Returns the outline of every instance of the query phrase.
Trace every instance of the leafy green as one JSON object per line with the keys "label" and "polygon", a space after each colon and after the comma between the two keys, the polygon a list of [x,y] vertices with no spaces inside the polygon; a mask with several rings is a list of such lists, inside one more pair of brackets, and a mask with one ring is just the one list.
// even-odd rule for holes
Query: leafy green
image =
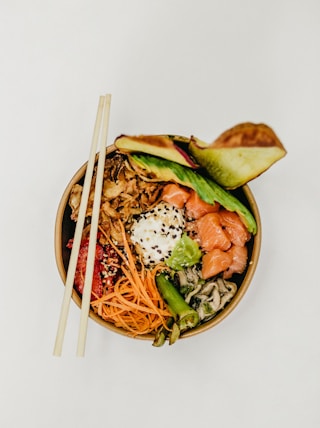
{"label": "leafy green", "polygon": [[165,261],[168,266],[177,271],[185,269],[186,267],[190,267],[194,265],[200,261],[202,254],[201,250],[199,248],[198,244],[193,240],[192,240],[185,232],[175,246],[170,257]]}

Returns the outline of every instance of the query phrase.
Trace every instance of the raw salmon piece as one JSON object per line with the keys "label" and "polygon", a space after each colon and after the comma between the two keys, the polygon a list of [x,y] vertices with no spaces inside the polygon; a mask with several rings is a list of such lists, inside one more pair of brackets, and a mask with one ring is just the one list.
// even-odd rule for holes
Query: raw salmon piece
{"label": "raw salmon piece", "polygon": [[227,250],[231,247],[231,242],[229,238],[223,229],[220,222],[220,215],[217,213],[208,213],[195,222],[197,223],[198,236],[201,246],[204,251],[210,251],[217,248],[223,251]]}
{"label": "raw salmon piece", "polygon": [[248,255],[248,251],[246,246],[238,246],[234,245],[226,252],[231,255],[232,259],[231,265],[228,268],[223,274],[223,278],[227,279],[232,277],[231,276],[235,273],[243,273],[246,267],[247,263]]}
{"label": "raw salmon piece", "polygon": [[186,212],[187,218],[198,219],[204,215],[208,213],[216,212],[219,211],[220,206],[217,202],[212,205],[202,200],[199,196],[196,191],[192,190],[189,198],[186,204]]}
{"label": "raw salmon piece", "polygon": [[170,183],[165,186],[162,193],[162,200],[169,203],[179,209],[183,208],[190,196],[190,195],[189,191],[181,186],[178,185],[173,183]]}
{"label": "raw salmon piece", "polygon": [[219,249],[215,249],[203,255],[202,262],[202,276],[205,280],[225,271],[231,265],[232,261],[232,255],[228,252],[223,251]]}
{"label": "raw salmon piece", "polygon": [[235,245],[240,246],[244,246],[251,236],[246,227],[241,220],[239,216],[236,212],[231,212],[222,208],[219,213],[221,219],[221,223],[225,231],[231,242]]}

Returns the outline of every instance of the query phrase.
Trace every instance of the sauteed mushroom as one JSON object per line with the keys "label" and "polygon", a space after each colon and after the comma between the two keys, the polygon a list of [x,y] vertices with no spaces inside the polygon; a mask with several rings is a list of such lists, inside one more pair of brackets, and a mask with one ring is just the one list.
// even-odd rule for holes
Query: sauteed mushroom
{"label": "sauteed mushroom", "polygon": [[215,316],[218,312],[224,308],[226,304],[230,301],[237,292],[237,288],[236,284],[219,277],[206,282],[201,277],[200,272],[196,266],[183,271],[177,272],[176,277],[179,284],[180,290],[184,295],[185,301],[198,311],[201,321],[207,320]]}

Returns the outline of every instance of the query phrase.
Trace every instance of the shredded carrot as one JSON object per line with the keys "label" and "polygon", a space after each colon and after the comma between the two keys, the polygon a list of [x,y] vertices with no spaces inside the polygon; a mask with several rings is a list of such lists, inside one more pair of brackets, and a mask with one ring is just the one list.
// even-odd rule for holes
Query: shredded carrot
{"label": "shredded carrot", "polygon": [[163,325],[166,326],[166,321],[171,315],[164,302],[156,286],[156,276],[159,272],[164,270],[165,266],[160,264],[151,269],[147,269],[142,263],[137,263],[137,259],[133,254],[130,247],[123,224],[119,219],[124,247],[124,253],[120,251],[108,236],[100,229],[108,241],[118,253],[124,263],[121,266],[123,275],[117,281],[112,292],[104,295],[91,302],[94,311],[105,320],[112,323],[116,326],[128,331],[134,336],[147,334],[153,332]]}

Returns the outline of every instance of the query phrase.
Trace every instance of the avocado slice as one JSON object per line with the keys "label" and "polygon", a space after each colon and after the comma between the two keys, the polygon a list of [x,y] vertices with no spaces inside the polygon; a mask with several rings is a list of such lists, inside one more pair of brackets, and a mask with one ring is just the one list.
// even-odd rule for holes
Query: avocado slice
{"label": "avocado slice", "polygon": [[140,153],[133,153],[129,156],[139,167],[154,175],[161,181],[173,181],[190,188],[196,191],[201,199],[206,202],[212,204],[217,202],[228,210],[237,212],[250,233],[255,234],[257,231],[257,224],[251,212],[233,195],[228,191],[224,189],[214,181],[202,175],[197,171],[191,169],[172,161],[149,155]]}
{"label": "avocado slice", "polygon": [[269,168],[277,161],[286,155],[286,150],[273,130],[268,126],[264,124],[257,124],[246,122],[235,126],[221,134],[212,144],[208,144],[195,137],[191,137],[189,148],[191,154],[201,166],[207,170],[209,175],[218,183],[225,188],[234,189],[243,185],[260,175]]}
{"label": "avocado slice", "polygon": [[190,138],[174,135],[143,135],[135,136],[121,135],[113,142],[118,150],[124,153],[134,153],[138,152],[150,154],[156,156],[173,161],[196,170],[198,166],[187,151],[190,142]]}

